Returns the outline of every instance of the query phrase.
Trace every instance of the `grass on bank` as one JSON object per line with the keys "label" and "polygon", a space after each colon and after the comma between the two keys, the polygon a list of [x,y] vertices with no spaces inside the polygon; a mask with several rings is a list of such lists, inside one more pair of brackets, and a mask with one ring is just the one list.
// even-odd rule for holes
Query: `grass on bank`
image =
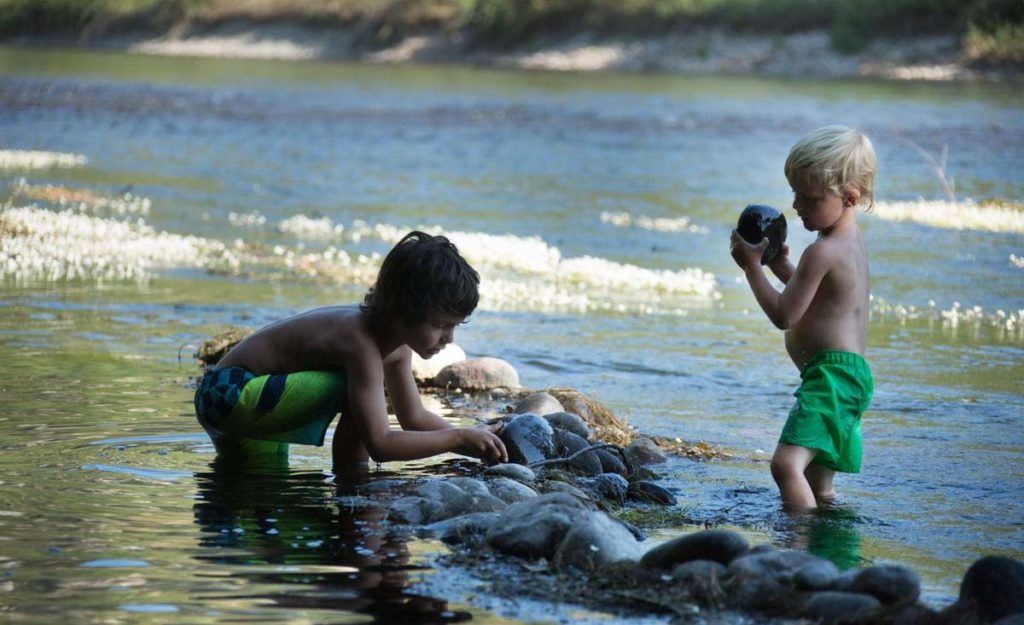
{"label": "grass on bank", "polygon": [[1024,3],[1020,0],[0,0],[0,36],[37,36],[82,37],[131,31],[161,34],[188,23],[215,23],[229,20],[290,21],[330,27],[358,28],[369,45],[388,45],[410,35],[428,32],[462,32],[473,46],[508,49],[541,34],[587,31],[602,34],[656,34],[696,27],[715,27],[742,33],[783,34],[813,29],[830,31],[834,47],[841,52],[857,52],[876,38],[901,38],[939,34],[960,36],[967,58],[983,64],[1024,63]]}

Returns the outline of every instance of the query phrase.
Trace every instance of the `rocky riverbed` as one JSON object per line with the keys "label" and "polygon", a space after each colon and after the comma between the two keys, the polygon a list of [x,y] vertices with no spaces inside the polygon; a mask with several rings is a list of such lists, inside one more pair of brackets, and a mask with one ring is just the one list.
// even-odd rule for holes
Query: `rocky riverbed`
{"label": "rocky riverbed", "polygon": [[[709,527],[651,545],[642,523],[645,515],[677,504],[674,494],[658,484],[657,464],[665,461],[665,453],[685,453],[686,445],[664,446],[628,426],[595,400],[570,389],[529,390],[521,388],[514,367],[499,358],[466,359],[456,346],[433,362],[417,360],[414,371],[425,392],[463,398],[464,407],[505,406],[489,420],[503,423],[498,433],[508,448],[510,463],[488,466],[474,462],[459,463],[455,476],[430,476],[407,480],[370,480],[353,483],[350,492],[338,496],[338,504],[347,507],[370,506],[386,510],[387,531],[438,538],[451,549],[438,566],[456,567],[488,583],[490,592],[501,597],[576,604],[613,613],[668,617],[672,623],[725,622],[813,622],[863,624],[1024,624],[1024,562],[996,555],[980,558],[965,572],[958,601],[940,611],[922,603],[920,577],[909,567],[889,563],[841,571],[833,562],[800,550],[779,549],[769,544],[752,545],[737,532]],[[236,331],[205,343],[198,356],[208,363],[244,334]],[[629,516],[640,524],[624,521],[623,510],[639,511]]]}

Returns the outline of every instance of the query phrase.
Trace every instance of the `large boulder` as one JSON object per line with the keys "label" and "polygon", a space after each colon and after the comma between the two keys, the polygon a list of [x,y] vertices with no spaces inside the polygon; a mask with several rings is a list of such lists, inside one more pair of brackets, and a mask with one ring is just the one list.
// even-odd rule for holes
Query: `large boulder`
{"label": "large boulder", "polygon": [[487,390],[497,388],[519,388],[519,375],[510,363],[498,358],[484,357],[485,358],[469,359],[447,365],[434,376],[434,385],[441,388],[458,388],[472,391]]}
{"label": "large boulder", "polygon": [[559,568],[573,567],[588,573],[607,565],[622,561],[636,561],[642,553],[642,548],[632,533],[624,526],[601,512],[590,512],[568,531],[554,555],[553,564]]}
{"label": "large boulder", "polygon": [[1003,556],[986,556],[976,561],[967,571],[961,584],[960,593],[960,602],[970,604],[986,622],[998,621],[1010,615],[1024,613],[1024,562]]}
{"label": "large boulder", "polygon": [[581,521],[588,510],[584,503],[573,497],[562,493],[550,493],[509,505],[497,523],[487,532],[486,541],[489,545],[500,552],[530,559],[542,558],[551,558],[569,530]]}

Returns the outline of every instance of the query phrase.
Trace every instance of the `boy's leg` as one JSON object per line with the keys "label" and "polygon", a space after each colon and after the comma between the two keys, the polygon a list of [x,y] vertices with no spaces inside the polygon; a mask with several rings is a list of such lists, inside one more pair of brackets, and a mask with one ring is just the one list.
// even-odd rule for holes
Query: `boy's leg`
{"label": "boy's leg", "polygon": [[332,443],[332,458],[335,472],[349,471],[353,468],[368,463],[369,455],[353,422],[351,416],[344,412],[339,416]]}
{"label": "boy's leg", "polygon": [[806,478],[810,486],[814,496],[819,503],[830,503],[835,499],[836,495],[833,486],[833,479],[835,471],[815,462],[811,462],[807,467],[804,472]]}
{"label": "boy's leg", "polygon": [[805,474],[815,455],[815,450],[799,446],[779,443],[772,458],[771,465],[771,472],[780,490],[784,508],[788,510],[802,510],[816,508],[816,498]]}

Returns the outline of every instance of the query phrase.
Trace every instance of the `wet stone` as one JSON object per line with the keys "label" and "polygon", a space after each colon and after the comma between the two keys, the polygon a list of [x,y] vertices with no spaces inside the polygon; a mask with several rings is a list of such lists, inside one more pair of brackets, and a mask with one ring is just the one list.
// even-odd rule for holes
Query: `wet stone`
{"label": "wet stone", "polygon": [[496,525],[489,530],[486,536],[487,544],[501,552],[530,559],[541,557],[550,558],[570,529],[580,521],[587,511],[583,503],[568,495],[557,493],[551,493],[513,504],[503,513]]}
{"label": "wet stone", "polygon": [[851,586],[851,592],[870,594],[885,604],[891,604],[916,601],[920,594],[920,580],[917,573],[905,566],[893,565],[877,565],[860,570],[855,577]]}
{"label": "wet stone", "polygon": [[441,369],[434,378],[434,385],[441,388],[459,388],[472,391],[487,390],[500,387],[515,388],[519,386],[519,375],[510,363],[498,358],[484,357],[486,358],[471,359],[453,363]]}
{"label": "wet stone", "polygon": [[551,413],[557,413],[564,410],[562,404],[551,394],[544,392],[537,392],[529,395],[518,402],[513,409],[512,412],[516,414],[523,414],[530,413],[540,415],[545,415]]}
{"label": "wet stone", "polygon": [[995,625],[1024,625],[1024,612],[1022,612],[1002,618],[993,624]]}
{"label": "wet stone", "polygon": [[793,581],[798,589],[811,590],[825,590],[831,588],[839,577],[840,573],[835,564],[828,560],[823,559],[819,559],[801,567],[794,573]]}
{"label": "wet stone", "polygon": [[602,466],[602,472],[619,474],[625,477],[629,476],[629,469],[624,463],[621,455],[613,450],[603,448],[595,450]]}
{"label": "wet stone", "polygon": [[590,512],[581,518],[577,524],[568,531],[554,555],[553,564],[559,568],[574,567],[587,573],[616,562],[627,561],[637,561],[643,550],[634,536],[623,526],[602,512]]}
{"label": "wet stone", "polygon": [[693,560],[677,565],[672,572],[672,578],[685,584],[691,584],[697,582],[715,581],[723,577],[727,571],[727,567],[718,562],[707,560]]}
{"label": "wet stone", "polygon": [[585,501],[590,501],[591,499],[585,492],[573,485],[559,480],[549,480],[540,485],[543,493],[563,493]]}
{"label": "wet stone", "polygon": [[448,483],[457,487],[465,493],[469,495],[477,496],[488,495],[492,494],[485,483],[483,481],[467,477],[454,477],[447,480]]}
{"label": "wet stone", "polygon": [[388,513],[388,520],[395,523],[414,525],[422,525],[437,517],[443,505],[436,501],[415,496],[407,496],[398,499],[391,503]]}
{"label": "wet stone", "polygon": [[625,478],[619,475],[612,473],[603,473],[592,478],[581,480],[581,485],[587,490],[592,492],[600,498],[616,502],[620,504],[624,501],[625,495],[629,485]]}
{"label": "wet stone", "polygon": [[795,572],[807,564],[817,561],[817,557],[805,552],[788,550],[778,550],[774,549],[754,553],[750,553],[737,557],[729,563],[729,570],[732,575],[739,577],[768,579],[786,582],[791,581]]}
{"label": "wet stone", "polygon": [[525,483],[531,483],[536,481],[536,474],[532,469],[521,464],[508,463],[506,464],[500,464],[491,466],[485,469],[483,473],[484,477],[507,477]]}
{"label": "wet stone", "polygon": [[626,495],[627,499],[638,501],[655,503],[663,505],[675,505],[677,502],[676,497],[668,490],[658,485],[648,481],[637,481],[629,484]]}
{"label": "wet stone", "polygon": [[628,460],[634,465],[638,466],[642,465],[663,463],[667,461],[667,456],[659,449],[654,441],[647,437],[639,437],[631,443],[625,449],[625,453]]}
{"label": "wet stone", "polygon": [[1024,562],[1003,556],[986,556],[974,562],[965,574],[960,590],[960,602],[972,602],[979,614],[987,621],[996,621],[1010,615],[1024,612]]}
{"label": "wet stone", "polygon": [[866,594],[837,591],[821,591],[813,594],[804,605],[803,612],[806,616],[828,622],[841,619],[848,620],[878,609],[881,605],[876,597]]}
{"label": "wet stone", "polygon": [[[554,439],[555,443],[555,456],[565,458],[590,446],[585,439],[570,431],[559,429],[555,429]],[[602,464],[598,455],[593,450],[581,454],[569,460],[566,464],[580,474],[594,476],[602,474]]]}
{"label": "wet stone", "polygon": [[426,529],[441,533],[441,540],[447,544],[461,544],[481,542],[489,529],[495,525],[500,517],[498,512],[479,512],[451,518],[431,524]]}
{"label": "wet stone", "polygon": [[520,501],[539,496],[536,491],[520,482],[506,477],[496,477],[488,480],[487,486],[490,490],[491,494],[501,500],[509,504],[515,503]]}
{"label": "wet stone", "polygon": [[558,411],[545,412],[535,411],[535,414],[542,414],[545,419],[555,428],[559,428],[573,433],[586,441],[590,439],[592,435],[590,429],[581,417],[572,413],[561,411],[560,406]]}
{"label": "wet stone", "polygon": [[554,431],[548,422],[539,416],[531,414],[524,414],[516,417],[510,421],[500,430],[499,435],[505,445],[511,463],[526,465],[544,460],[555,456]]}
{"label": "wet stone", "polygon": [[640,562],[643,567],[651,569],[670,569],[676,565],[695,560],[708,560],[727,565],[750,548],[746,539],[737,533],[723,530],[703,530],[675,538],[655,547],[646,553]]}

